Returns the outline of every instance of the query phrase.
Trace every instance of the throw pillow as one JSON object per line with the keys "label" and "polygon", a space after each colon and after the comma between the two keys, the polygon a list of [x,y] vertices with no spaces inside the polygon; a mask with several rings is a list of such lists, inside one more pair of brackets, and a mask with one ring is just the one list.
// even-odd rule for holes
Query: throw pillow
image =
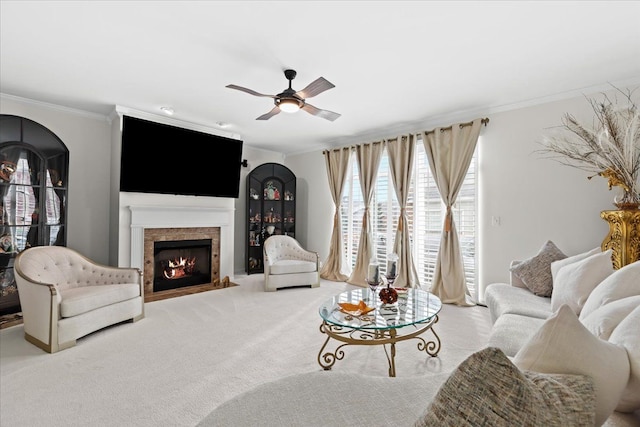
{"label": "throw pillow", "polygon": [[582,325],[573,311],[568,305],[563,305],[551,316],[519,351],[514,357],[513,362],[520,369],[552,374],[590,375],[594,380],[596,399],[596,409],[595,426],[601,426],[612,413],[618,404],[629,379],[630,367],[626,350],[620,346],[597,338]]}
{"label": "throw pillow", "polygon": [[565,304],[569,305],[576,314],[579,315],[589,295],[597,285],[614,272],[611,258],[612,250],[608,250],[577,262],[564,266],[558,271],[551,298],[551,307],[552,311],[556,311],[561,305]]}
{"label": "throw pillow", "polygon": [[439,390],[426,411],[415,423],[416,427],[439,426],[548,426],[593,425],[595,408],[593,383],[590,377],[581,375],[546,375],[530,372],[521,372],[499,348],[489,347],[473,354],[460,364]]}
{"label": "throw pillow", "polygon": [[567,257],[553,242],[549,240],[543,246],[536,255],[525,260],[510,268],[510,271],[520,279],[528,289],[536,295],[546,297],[551,296],[553,284],[550,266],[552,262],[567,258]]}
{"label": "throw pillow", "polygon": [[587,316],[581,319],[581,323],[593,334],[598,337],[605,340],[609,340],[611,334],[618,325],[624,319],[636,308],[640,306],[640,295],[627,297],[604,305],[598,308]]}
{"label": "throw pillow", "polygon": [[556,283],[556,277],[559,270],[563,267],[570,264],[580,261],[593,255],[597,254],[601,252],[601,247],[597,247],[589,251],[560,260],[552,262],[551,267],[552,280],[554,287]]}
{"label": "throw pillow", "polygon": [[612,333],[609,339],[610,343],[621,345],[626,349],[629,358],[631,374],[625,391],[616,409],[622,412],[630,412],[640,409],[640,310],[640,306],[638,306],[625,318],[619,324]]}
{"label": "throw pillow", "polygon": [[618,300],[629,296],[640,295],[640,261],[636,261],[617,270],[598,285],[590,294],[580,314],[581,319],[588,315],[601,306],[610,302]]}

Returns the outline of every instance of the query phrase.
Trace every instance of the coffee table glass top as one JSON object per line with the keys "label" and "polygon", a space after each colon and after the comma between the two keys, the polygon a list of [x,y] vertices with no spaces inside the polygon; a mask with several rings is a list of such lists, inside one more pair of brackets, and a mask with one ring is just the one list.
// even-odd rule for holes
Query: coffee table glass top
{"label": "coffee table glass top", "polygon": [[[431,321],[441,310],[442,304],[439,298],[429,292],[419,289],[410,288],[404,295],[400,294],[397,302],[391,305],[383,304],[377,294],[373,295],[369,289],[363,288],[343,292],[324,302],[319,309],[319,313],[323,320],[334,325],[357,329],[384,329],[399,328]],[[376,306],[375,309],[365,314],[356,316],[342,312],[338,303],[348,303],[357,304],[362,300],[370,307]]]}

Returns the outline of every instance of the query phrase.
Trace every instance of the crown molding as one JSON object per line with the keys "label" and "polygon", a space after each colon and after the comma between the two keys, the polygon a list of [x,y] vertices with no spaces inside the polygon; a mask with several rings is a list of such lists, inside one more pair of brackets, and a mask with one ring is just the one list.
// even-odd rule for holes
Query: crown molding
{"label": "crown molding", "polygon": [[4,93],[0,93],[0,99],[4,99],[21,103],[54,110],[87,118],[103,121],[110,121],[108,117],[102,114],[87,111],[63,106],[42,101],[17,96]]}
{"label": "crown molding", "polygon": [[384,131],[376,129],[359,134],[343,138],[327,140],[310,149],[288,154],[293,155],[301,154],[312,151],[332,149],[338,147],[375,141],[396,137],[403,134],[413,134],[442,126],[449,126],[454,123],[470,121],[479,117],[486,117],[493,114],[525,108],[585,96],[592,96],[598,93],[608,92],[617,88],[625,88],[640,87],[640,75],[632,78],[585,87],[530,99],[510,104],[490,106],[437,115],[425,119],[412,122],[407,122],[385,127]]}
{"label": "crown molding", "polygon": [[168,117],[139,110],[123,106],[116,105],[114,110],[109,115],[109,119],[110,121],[116,118],[120,119],[125,115],[164,124],[192,130],[216,135],[238,140],[242,139],[241,135],[229,132],[226,132],[216,128]]}

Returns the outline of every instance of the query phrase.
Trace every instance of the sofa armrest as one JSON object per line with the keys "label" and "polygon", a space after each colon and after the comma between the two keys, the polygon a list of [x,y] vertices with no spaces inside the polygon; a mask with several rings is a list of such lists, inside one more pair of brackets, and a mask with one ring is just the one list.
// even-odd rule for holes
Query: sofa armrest
{"label": "sofa armrest", "polygon": [[55,285],[30,280],[17,273],[15,276],[21,308],[23,315],[23,327],[25,333],[34,338],[49,346],[56,344],[50,340],[58,335],[53,335],[56,331],[59,314],[60,293]]}
{"label": "sofa armrest", "polygon": [[[527,288],[524,284],[521,279],[516,276],[513,272],[510,272],[510,282],[511,286],[528,289]],[[512,260],[510,264],[510,268],[511,268],[520,263],[522,261],[520,260]]]}

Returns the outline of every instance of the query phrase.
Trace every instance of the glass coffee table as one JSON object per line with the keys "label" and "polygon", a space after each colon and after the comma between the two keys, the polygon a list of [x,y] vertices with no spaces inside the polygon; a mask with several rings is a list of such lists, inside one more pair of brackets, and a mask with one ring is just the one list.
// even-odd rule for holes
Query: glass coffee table
{"label": "glass coffee table", "polygon": [[[440,339],[433,328],[438,319],[442,304],[439,298],[429,292],[419,289],[409,288],[406,293],[399,293],[398,301],[392,304],[383,304],[377,294],[363,288],[340,293],[322,304],[319,309],[322,322],[319,332],[328,335],[318,355],[318,362],[323,369],[330,370],[336,362],[345,358],[344,347],[350,345],[383,345],[388,362],[390,377],[396,377],[395,365],[396,343],[407,340],[414,339],[418,341],[417,348],[433,357],[437,356],[441,346]],[[365,314],[355,315],[343,312],[339,303],[358,304],[361,300],[375,309]],[[429,330],[434,337],[430,342],[420,336]],[[327,346],[331,340],[337,341],[334,351],[328,351]]]}

